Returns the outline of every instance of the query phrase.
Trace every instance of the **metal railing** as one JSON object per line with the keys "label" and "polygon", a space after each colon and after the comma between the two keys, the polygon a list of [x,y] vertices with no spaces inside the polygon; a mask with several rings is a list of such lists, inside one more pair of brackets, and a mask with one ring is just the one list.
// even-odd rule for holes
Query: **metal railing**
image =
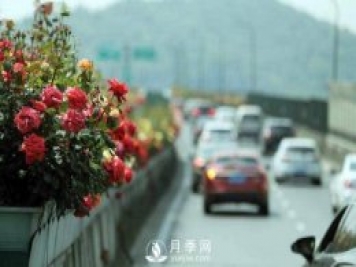
{"label": "metal railing", "polygon": [[37,233],[33,240],[31,249],[29,267],[93,267],[118,266],[131,266],[133,261],[129,253],[140,230],[144,225],[146,220],[173,180],[177,161],[177,156],[173,145],[153,158],[145,169],[138,172],[133,182],[120,189],[113,189],[104,197],[100,206],[95,209],[89,217],[81,219],[68,215],[50,222]]}

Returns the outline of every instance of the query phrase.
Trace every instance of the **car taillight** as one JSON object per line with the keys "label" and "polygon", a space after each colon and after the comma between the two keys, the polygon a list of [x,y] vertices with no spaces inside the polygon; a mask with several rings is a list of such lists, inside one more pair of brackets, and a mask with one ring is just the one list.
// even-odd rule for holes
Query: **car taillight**
{"label": "car taillight", "polygon": [[197,108],[196,108],[192,110],[192,116],[196,117],[200,115],[200,110]]}
{"label": "car taillight", "polygon": [[344,182],[344,186],[349,189],[356,189],[356,181],[352,180],[345,180]]}
{"label": "car taillight", "polygon": [[207,179],[212,180],[214,180],[216,177],[216,170],[213,168],[208,168],[206,171],[206,175]]}
{"label": "car taillight", "polygon": [[211,108],[208,110],[208,115],[210,116],[214,116],[215,114],[215,109]]}
{"label": "car taillight", "polygon": [[194,165],[195,167],[199,167],[199,168],[203,166],[205,162],[204,161],[202,158],[196,158],[194,161]]}

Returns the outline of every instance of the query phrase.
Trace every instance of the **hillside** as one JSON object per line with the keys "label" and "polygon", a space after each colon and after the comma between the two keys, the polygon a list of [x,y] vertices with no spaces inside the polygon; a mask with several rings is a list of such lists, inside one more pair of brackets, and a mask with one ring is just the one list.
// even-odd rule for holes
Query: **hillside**
{"label": "hillside", "polygon": [[[332,28],[329,24],[321,22],[276,1],[270,0],[172,0],[145,2],[135,1],[118,3],[97,13],[90,13],[83,9],[75,10],[70,21],[78,37],[79,47],[83,55],[98,59],[98,51],[104,49],[123,51],[124,46],[132,47],[143,46],[154,48],[157,54],[155,61],[131,61],[131,77],[133,83],[149,87],[163,88],[175,81],[183,85],[193,87],[222,88],[226,90],[245,91],[251,89],[251,42],[249,28],[253,28],[256,34],[257,68],[258,90],[279,93],[325,96],[327,92],[327,86],[331,76]],[[340,55],[340,80],[355,81],[354,61],[356,63],[356,37],[343,29],[341,34]],[[124,76],[123,69],[124,56],[118,62],[108,61],[100,61],[100,66],[107,75]]]}

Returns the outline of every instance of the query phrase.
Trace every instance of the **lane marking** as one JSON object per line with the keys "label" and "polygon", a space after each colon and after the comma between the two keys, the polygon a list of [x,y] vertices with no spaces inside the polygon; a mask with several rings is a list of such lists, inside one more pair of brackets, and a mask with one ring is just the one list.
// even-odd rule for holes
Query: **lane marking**
{"label": "lane marking", "polygon": [[289,201],[285,199],[285,200],[282,201],[282,206],[284,209],[288,209],[290,206],[290,205]]}
{"label": "lane marking", "polygon": [[299,221],[299,222],[296,223],[296,230],[300,233],[305,232],[306,228],[306,226],[304,222]]}
{"label": "lane marking", "polygon": [[287,216],[291,219],[293,220],[294,219],[297,217],[296,211],[292,209],[288,211]]}

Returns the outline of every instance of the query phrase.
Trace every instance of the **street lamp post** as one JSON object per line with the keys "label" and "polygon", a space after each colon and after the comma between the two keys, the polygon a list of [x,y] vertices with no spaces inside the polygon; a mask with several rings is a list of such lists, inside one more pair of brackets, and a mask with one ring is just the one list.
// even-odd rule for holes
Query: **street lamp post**
{"label": "street lamp post", "polygon": [[339,25],[340,11],[339,7],[338,2],[337,0],[331,0],[334,6],[334,13],[335,11],[334,18],[334,24],[333,29],[334,27],[333,40],[333,49],[332,68],[332,77],[335,82],[338,80],[339,57]]}
{"label": "street lamp post", "polygon": [[256,90],[258,85],[257,83],[258,79],[257,75],[257,62],[258,58],[257,45],[257,33],[255,27],[251,24],[244,21],[238,20],[238,23],[247,31],[249,35],[250,53],[250,91],[252,91]]}
{"label": "street lamp post", "polygon": [[250,57],[251,63],[250,61],[251,71],[251,89],[252,91],[257,89],[257,37],[255,29],[252,27],[250,27],[250,37],[251,53]]}

